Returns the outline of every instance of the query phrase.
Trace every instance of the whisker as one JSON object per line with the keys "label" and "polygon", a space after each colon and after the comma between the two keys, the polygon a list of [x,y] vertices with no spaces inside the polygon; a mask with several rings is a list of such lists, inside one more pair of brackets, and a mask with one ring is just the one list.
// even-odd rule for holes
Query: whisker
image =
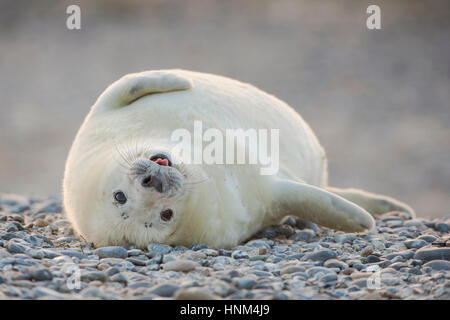
{"label": "whisker", "polygon": [[209,178],[206,178],[206,179],[198,181],[190,182],[186,182],[183,184],[188,185],[194,185],[199,184],[205,182],[209,180]]}

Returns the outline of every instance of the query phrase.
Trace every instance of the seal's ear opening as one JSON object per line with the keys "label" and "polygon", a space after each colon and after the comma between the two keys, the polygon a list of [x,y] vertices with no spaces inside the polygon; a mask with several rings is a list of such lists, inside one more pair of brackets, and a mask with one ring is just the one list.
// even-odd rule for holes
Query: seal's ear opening
{"label": "seal's ear opening", "polygon": [[188,90],[193,87],[191,81],[181,76],[174,70],[168,70],[166,71],[149,71],[138,73],[128,74],[112,84],[103,92],[94,105],[95,112],[117,109],[126,106],[147,95],[151,94],[169,92],[183,90]]}

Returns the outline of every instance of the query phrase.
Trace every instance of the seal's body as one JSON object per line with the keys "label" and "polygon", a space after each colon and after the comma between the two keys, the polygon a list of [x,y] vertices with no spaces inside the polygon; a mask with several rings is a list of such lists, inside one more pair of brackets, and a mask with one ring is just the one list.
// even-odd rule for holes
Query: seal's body
{"label": "seal's body", "polygon": [[[251,85],[215,75],[178,70],[166,70],[130,74],[113,83],[98,99],[78,132],[67,161],[64,182],[64,203],[67,214],[77,231],[88,241],[94,242],[98,246],[132,243],[145,248],[151,241],[179,245],[202,243],[217,247],[230,247],[246,239],[261,228],[275,223],[287,215],[294,215],[328,227],[351,232],[363,231],[374,227],[373,218],[365,209],[374,214],[395,210],[413,212],[409,207],[390,198],[351,189],[343,190],[327,187],[327,165],[325,153],[311,129],[293,109],[275,97],[265,93]],[[279,171],[274,175],[262,175],[259,164],[185,164],[172,152],[179,142],[173,140],[172,133],[181,128],[192,130],[195,121],[201,121],[204,130],[212,128],[224,133],[229,129],[279,129]],[[193,141],[188,141],[193,153],[200,151]],[[245,148],[246,153],[251,146],[237,144],[236,149]]]}

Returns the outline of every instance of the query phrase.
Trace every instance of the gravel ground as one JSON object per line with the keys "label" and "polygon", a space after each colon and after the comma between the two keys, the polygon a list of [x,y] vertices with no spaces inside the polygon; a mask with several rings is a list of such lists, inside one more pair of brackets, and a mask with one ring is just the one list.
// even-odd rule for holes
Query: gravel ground
{"label": "gravel ground", "polygon": [[373,232],[357,235],[323,229],[305,221],[288,218],[281,224],[261,231],[250,240],[230,250],[215,249],[199,244],[189,247],[174,247],[158,244],[149,244],[148,250],[142,251],[131,246],[95,248],[73,234],[73,230],[63,214],[59,197],[32,199],[18,195],[4,194],[0,196],[0,299],[446,299],[450,299],[450,216],[432,220],[419,218],[411,220],[403,213],[393,212],[385,214],[377,219],[377,228]]}

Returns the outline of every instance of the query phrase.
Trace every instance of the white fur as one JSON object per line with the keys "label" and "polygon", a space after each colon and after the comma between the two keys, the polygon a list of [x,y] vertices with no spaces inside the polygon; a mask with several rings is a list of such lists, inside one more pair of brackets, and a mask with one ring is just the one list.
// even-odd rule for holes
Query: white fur
{"label": "white fur", "polygon": [[[99,97],[76,136],[67,161],[64,182],[64,203],[67,214],[76,229],[85,239],[98,245],[134,243],[143,248],[150,242],[188,245],[194,243],[204,243],[218,247],[229,247],[244,240],[263,227],[276,222],[285,214],[294,214],[328,226],[350,231],[360,231],[373,228],[373,219],[361,208],[324,190],[307,186],[327,187],[327,165],[325,153],[311,129],[295,111],[285,103],[251,85],[215,75],[179,70],[145,72],[126,76],[114,83]],[[117,161],[117,146],[123,145],[140,150],[143,144],[150,145],[152,149],[170,149],[176,144],[170,140],[171,133],[178,128],[192,129],[195,120],[202,120],[205,129],[209,127],[220,129],[223,133],[226,129],[280,129],[280,170],[277,176],[260,176],[258,165],[191,165],[186,167],[188,174],[185,182],[200,182],[184,189],[176,198],[162,204],[158,203],[158,197],[153,195],[143,196],[141,190],[128,182]],[[127,191],[135,199],[128,202],[133,216],[125,222],[117,218],[117,209],[111,203],[111,194],[115,188],[123,188],[125,184]],[[143,229],[142,224],[145,218],[157,222],[156,214],[165,204],[175,209],[175,221],[165,225],[158,225],[150,231]]]}

